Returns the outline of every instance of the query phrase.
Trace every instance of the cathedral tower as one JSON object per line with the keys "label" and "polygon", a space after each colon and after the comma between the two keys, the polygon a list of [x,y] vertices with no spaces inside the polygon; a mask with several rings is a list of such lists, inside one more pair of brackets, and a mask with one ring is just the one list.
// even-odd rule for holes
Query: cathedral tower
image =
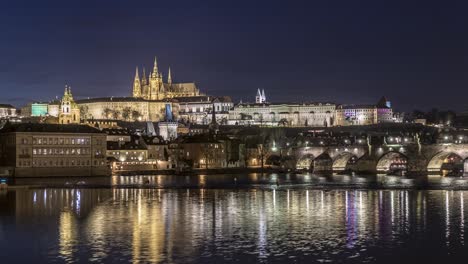
{"label": "cathedral tower", "polygon": [[135,97],[139,98],[143,95],[141,93],[142,91],[141,86],[141,82],[139,77],[138,68],[137,66],[136,70],[135,79],[134,77],[133,92],[133,97]]}
{"label": "cathedral tower", "polygon": [[168,75],[168,81],[167,82],[169,85],[172,84],[171,70],[169,66]]}
{"label": "cathedral tower", "polygon": [[171,69],[169,68],[166,83],[163,80],[163,74],[159,70],[156,56],[154,59],[154,65],[152,71],[147,75],[144,67],[143,69],[142,78],[139,78],[139,73],[137,68],[131,93],[134,98],[140,98],[144,100],[161,100],[167,98],[172,98],[194,96],[202,95],[194,82],[188,82],[174,83],[173,81]]}
{"label": "cathedral tower", "polygon": [[162,81],[161,76],[161,75],[158,70],[157,61],[156,57],[155,56],[153,71],[150,76],[149,79],[149,94],[148,99],[152,100],[156,100],[160,99],[159,93]]}

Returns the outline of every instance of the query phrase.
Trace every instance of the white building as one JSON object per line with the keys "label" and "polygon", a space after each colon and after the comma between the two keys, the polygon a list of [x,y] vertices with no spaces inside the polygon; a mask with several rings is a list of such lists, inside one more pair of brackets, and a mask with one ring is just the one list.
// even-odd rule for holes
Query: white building
{"label": "white building", "polygon": [[278,126],[292,126],[305,127],[309,126],[320,127],[334,126],[335,120],[335,104],[331,103],[270,103],[266,102],[265,92],[258,90],[256,97],[256,103],[238,103],[229,113],[229,117],[228,124],[233,125],[255,125]]}
{"label": "white building", "polygon": [[341,105],[337,106],[336,111],[336,125],[342,126],[353,125],[369,125],[381,123],[390,123],[395,122],[395,120],[391,106],[391,103],[383,96],[376,105]]}
{"label": "white building", "polygon": [[17,116],[17,112],[15,107],[9,104],[0,104],[0,118],[9,117],[13,117]]}
{"label": "white building", "polygon": [[377,107],[374,105],[338,105],[336,111],[336,126],[359,125],[366,125],[377,124],[378,119],[377,118]]}
{"label": "white building", "polygon": [[323,127],[334,126],[335,110],[335,104],[329,103],[264,103],[260,104],[254,103],[240,103],[233,108],[233,110],[229,112],[229,117],[228,124],[233,125],[256,125],[279,126],[291,126],[308,127],[306,126]]}
{"label": "white building", "polygon": [[229,116],[229,112],[233,107],[233,103],[230,97],[225,96],[221,97],[205,96],[197,96],[195,97],[189,97],[177,98],[179,105],[179,121],[184,122],[188,122],[194,124],[201,124],[206,125],[211,123],[212,114],[210,114],[213,107],[216,114],[216,121],[220,124],[226,124]]}

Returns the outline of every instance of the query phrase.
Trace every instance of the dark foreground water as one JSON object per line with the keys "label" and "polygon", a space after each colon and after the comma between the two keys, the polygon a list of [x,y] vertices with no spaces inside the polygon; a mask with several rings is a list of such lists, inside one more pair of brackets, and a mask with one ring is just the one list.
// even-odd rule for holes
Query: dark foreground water
{"label": "dark foreground water", "polygon": [[[169,189],[107,188],[55,188],[21,189],[0,193],[0,263],[67,263],[78,262],[115,263],[119,262],[154,263],[305,263],[325,262],[358,263],[364,262],[393,263],[455,262],[464,263],[468,258],[468,246],[465,237],[467,216],[468,191],[458,190],[394,190],[334,188],[319,189],[307,184],[267,184],[262,184],[224,189],[212,188],[173,188]],[[129,181],[141,179],[133,176]]]}

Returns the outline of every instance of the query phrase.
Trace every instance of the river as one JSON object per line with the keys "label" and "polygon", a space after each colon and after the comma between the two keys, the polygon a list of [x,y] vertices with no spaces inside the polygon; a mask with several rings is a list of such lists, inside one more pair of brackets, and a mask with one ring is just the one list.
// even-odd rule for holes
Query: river
{"label": "river", "polygon": [[384,186],[377,180],[348,176],[322,177],[307,175],[254,175],[167,176],[115,176],[110,179],[95,179],[90,182],[65,179],[44,180],[42,188],[21,188],[0,192],[0,263],[114,263],[118,262],[153,263],[305,263],[323,262],[344,263],[400,263],[436,261],[459,262],[468,260],[468,248],[466,244],[468,192],[456,186],[465,184],[464,179],[431,179],[417,182],[401,179],[390,179]]}

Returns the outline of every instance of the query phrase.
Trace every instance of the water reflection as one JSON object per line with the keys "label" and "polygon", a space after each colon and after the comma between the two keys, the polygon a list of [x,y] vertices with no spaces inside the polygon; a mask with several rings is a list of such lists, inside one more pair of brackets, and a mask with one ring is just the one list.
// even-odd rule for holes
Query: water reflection
{"label": "water reflection", "polygon": [[410,189],[418,188],[433,189],[449,188],[454,189],[468,189],[468,178],[447,177],[435,176],[417,176],[410,178],[399,176],[375,175],[358,176],[344,175],[329,175],[325,176],[306,173],[307,174],[273,173],[251,173],[249,174],[228,174],[206,175],[148,175],[126,176],[99,177],[69,178],[16,179],[13,185],[39,186],[61,188],[80,188],[84,187],[103,188],[113,187],[120,188],[232,188],[263,188],[270,189],[273,187],[279,189],[306,188],[306,187],[325,188],[344,188],[399,189],[403,188]]}
{"label": "water reflection", "polygon": [[[99,262],[170,263],[250,261],[259,262],[281,262],[317,260],[324,261],[372,261],[381,259],[390,260],[406,255],[415,254],[421,257],[421,261],[442,256],[451,258],[460,256],[468,257],[468,252],[464,249],[465,217],[464,209],[466,191],[362,190],[266,189],[233,189],[229,190],[207,189],[128,189],[45,189],[12,191],[0,195],[1,215],[0,245],[4,252],[11,252],[23,248],[31,248],[31,254],[5,255],[0,256],[8,262],[14,258],[21,262],[70,262],[78,260],[82,262]],[[390,256],[386,255],[389,250],[394,253]]]}

